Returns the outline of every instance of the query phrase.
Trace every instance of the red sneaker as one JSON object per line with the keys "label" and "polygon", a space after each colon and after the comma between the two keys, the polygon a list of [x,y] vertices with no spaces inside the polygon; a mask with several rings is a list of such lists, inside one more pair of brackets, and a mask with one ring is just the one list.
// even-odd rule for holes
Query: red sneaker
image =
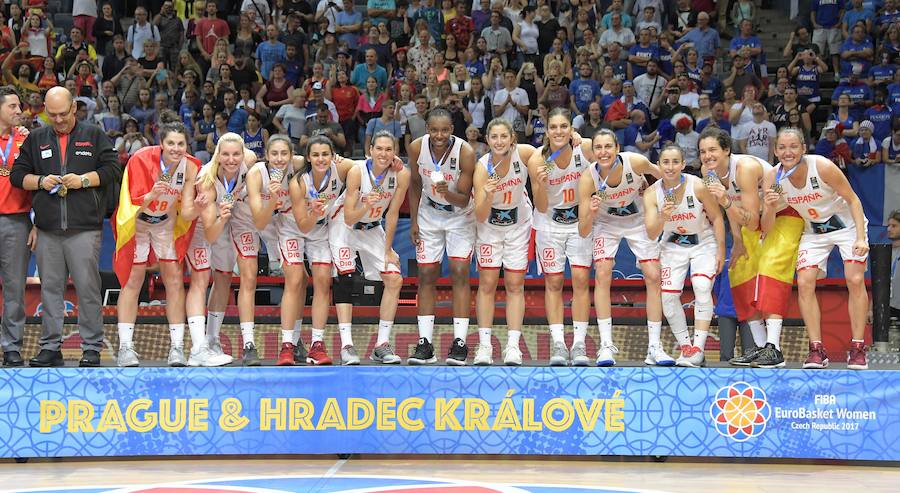
{"label": "red sneaker", "polygon": [[310,348],[307,357],[307,363],[315,365],[331,365],[333,360],[328,356],[323,341],[315,341]]}
{"label": "red sneaker", "polygon": [[823,369],[827,367],[829,362],[823,343],[818,341],[814,342],[809,342],[809,353],[803,365],[802,369]]}
{"label": "red sneaker", "polygon": [[864,370],[868,369],[866,354],[867,349],[863,342],[852,341],[848,357],[848,369],[859,370]]}
{"label": "red sneaker", "polygon": [[278,366],[294,366],[294,361],[293,356],[294,346],[291,342],[287,342],[282,343],[280,352],[276,364]]}

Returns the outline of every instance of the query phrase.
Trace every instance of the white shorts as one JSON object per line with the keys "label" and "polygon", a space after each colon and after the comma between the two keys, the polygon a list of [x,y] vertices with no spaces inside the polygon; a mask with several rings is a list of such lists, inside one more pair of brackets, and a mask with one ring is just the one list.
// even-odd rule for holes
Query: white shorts
{"label": "white shorts", "polygon": [[338,273],[343,274],[353,273],[356,269],[356,257],[359,253],[366,280],[374,281],[382,280],[381,274],[401,273],[399,265],[391,264],[385,265],[385,231],[380,224],[372,229],[364,230],[353,229],[345,224],[343,213],[341,212],[329,221],[329,234],[328,243],[330,247],[332,261]]}
{"label": "white shorts", "polygon": [[196,228],[186,256],[192,269],[198,271],[212,269],[222,272],[232,272],[239,254],[244,258],[255,258],[258,252],[259,244],[259,235],[256,230],[236,229],[233,219],[224,228],[220,236],[211,246],[205,238],[203,227],[199,223]]}
{"label": "white shorts", "polygon": [[165,221],[155,224],[151,224],[139,218],[136,220],[134,264],[144,264],[148,262],[151,249],[159,261],[177,261],[178,259],[174,243],[174,218],[171,214]]}
{"label": "white shorts", "polygon": [[700,276],[705,277],[713,281],[716,275],[717,261],[717,244],[714,236],[710,235],[699,240],[698,245],[686,246],[681,246],[668,241],[664,238],[660,250],[661,278],[661,288],[662,292],[678,293],[682,292],[686,276],[690,267],[691,277]]}
{"label": "white shorts", "polygon": [[839,27],[835,27],[831,28],[821,28],[813,30],[812,42],[819,46],[821,56],[831,55],[835,56],[840,54],[842,42],[842,34]]}
{"label": "white shorts", "polygon": [[303,265],[304,240],[292,214],[289,212],[276,214],[271,223],[274,227],[277,238],[278,246],[280,253],[283,262],[290,265]]}
{"label": "white shorts", "polygon": [[427,203],[427,199],[423,197],[418,210],[419,241],[416,247],[416,259],[418,264],[438,264],[442,261],[445,250],[450,260],[470,261],[475,240],[475,223],[473,214],[460,214],[457,207],[454,212],[445,212],[436,210]]}
{"label": "white shorts", "polygon": [[647,234],[642,217],[640,221],[634,221],[626,224],[603,221],[594,223],[592,233],[592,252],[594,261],[615,259],[618,250],[623,237],[628,243],[629,247],[639,262],[655,261],[659,259],[660,251],[658,242],[650,239]]}
{"label": "white shorts", "polygon": [[538,260],[539,271],[545,274],[559,274],[564,272],[565,264],[567,259],[572,268],[590,269],[592,263],[591,242],[590,238],[583,238],[576,232],[552,232],[537,230],[535,239],[536,245],[535,254]]}
{"label": "white shorts", "polygon": [[853,244],[856,239],[855,227],[851,226],[840,230],[823,234],[805,233],[801,236],[797,260],[797,270],[817,268],[824,272],[826,271],[828,257],[836,245],[844,262],[866,263],[868,256],[857,256],[853,254]]}
{"label": "white shorts", "polygon": [[478,266],[481,269],[498,269],[502,267],[509,272],[526,272],[528,263],[528,252],[531,234],[531,222],[530,217],[513,225],[507,226],[497,226],[485,223],[477,223],[476,228],[476,250]]}

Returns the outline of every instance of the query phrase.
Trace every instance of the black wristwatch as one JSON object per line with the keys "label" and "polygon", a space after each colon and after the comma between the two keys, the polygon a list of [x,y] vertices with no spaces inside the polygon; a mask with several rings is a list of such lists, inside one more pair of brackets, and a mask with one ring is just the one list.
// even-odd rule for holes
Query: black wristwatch
{"label": "black wristwatch", "polygon": [[43,189],[42,184],[43,181],[46,177],[46,175],[42,175],[39,177],[38,186],[38,190],[42,190]]}

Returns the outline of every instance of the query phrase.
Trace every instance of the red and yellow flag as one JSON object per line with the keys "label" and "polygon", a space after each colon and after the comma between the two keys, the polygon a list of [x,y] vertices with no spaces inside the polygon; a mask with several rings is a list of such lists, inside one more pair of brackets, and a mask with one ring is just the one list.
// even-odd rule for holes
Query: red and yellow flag
{"label": "red and yellow flag", "polygon": [[[136,245],[135,237],[137,217],[144,199],[156,183],[161,172],[159,167],[161,146],[149,146],[139,150],[128,160],[122,182],[118,206],[113,217],[113,232],[116,243],[113,267],[121,286],[125,285],[131,273]],[[181,214],[179,203],[176,212],[173,233],[178,261],[182,261],[193,235],[195,221],[185,220]],[[193,166],[199,171],[200,163],[194,156],[186,155],[188,166]]]}

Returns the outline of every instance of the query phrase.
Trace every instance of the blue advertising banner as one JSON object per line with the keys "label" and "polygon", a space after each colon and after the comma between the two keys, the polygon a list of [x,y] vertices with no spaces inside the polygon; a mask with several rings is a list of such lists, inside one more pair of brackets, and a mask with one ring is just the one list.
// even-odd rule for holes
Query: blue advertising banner
{"label": "blue advertising banner", "polygon": [[24,369],[2,372],[0,382],[0,457],[33,457],[161,455],[387,453],[396,454],[502,454],[645,455],[900,460],[900,371],[821,371],[732,369],[488,367],[365,367],[172,369],[168,368]]}

